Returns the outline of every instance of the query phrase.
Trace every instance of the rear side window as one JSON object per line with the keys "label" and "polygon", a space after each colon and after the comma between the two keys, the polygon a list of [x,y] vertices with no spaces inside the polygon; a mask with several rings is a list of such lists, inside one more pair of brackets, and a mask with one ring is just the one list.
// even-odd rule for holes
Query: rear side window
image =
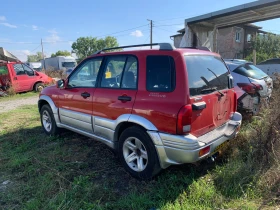
{"label": "rear side window", "polygon": [[261,79],[267,77],[267,73],[266,75],[263,71],[252,64],[246,64],[241,66],[240,66],[234,70],[232,71],[235,73],[248,77],[255,79]]}
{"label": "rear side window", "polygon": [[172,92],[175,88],[175,63],[173,57],[169,56],[147,56],[146,65],[146,78],[146,88],[148,91],[157,92]]}
{"label": "rear side window", "polygon": [[0,66],[0,75],[4,75],[8,74],[8,70],[6,66]]}
{"label": "rear side window", "polygon": [[188,80],[190,95],[191,96],[206,94],[219,90],[228,89],[228,79],[227,75],[229,74],[228,70],[222,60],[218,57],[206,55],[192,55],[190,56],[185,56],[186,65],[187,65]]}

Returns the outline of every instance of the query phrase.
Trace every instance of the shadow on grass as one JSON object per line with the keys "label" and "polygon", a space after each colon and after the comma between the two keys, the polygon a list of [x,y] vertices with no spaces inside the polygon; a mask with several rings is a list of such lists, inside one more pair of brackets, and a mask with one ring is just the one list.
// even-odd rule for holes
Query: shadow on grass
{"label": "shadow on grass", "polygon": [[[101,143],[69,131],[65,131],[56,137],[48,137],[43,133],[42,128],[38,126],[30,129],[20,129],[0,136],[0,172],[0,183],[7,180],[11,181],[0,195],[1,205],[7,208],[48,209],[135,209],[172,208],[183,206],[188,206],[192,208],[206,208],[223,207],[226,199],[234,197],[239,198],[244,196],[244,189],[240,188],[240,177],[244,175],[244,165],[233,165],[219,161],[214,164],[203,162],[198,166],[188,164],[177,166],[172,166],[165,170],[156,178],[148,182],[136,180],[129,175],[120,164],[119,160],[109,148]],[[244,176],[244,184],[249,184],[252,180],[247,181]]]}

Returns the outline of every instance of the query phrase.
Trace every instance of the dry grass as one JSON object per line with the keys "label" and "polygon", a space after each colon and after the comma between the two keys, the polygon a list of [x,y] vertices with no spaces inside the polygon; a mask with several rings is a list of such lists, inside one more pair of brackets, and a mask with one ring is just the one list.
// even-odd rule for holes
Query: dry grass
{"label": "dry grass", "polygon": [[47,75],[52,78],[66,79],[66,76],[65,71],[61,70],[57,70],[49,69],[48,70],[44,70],[41,72]]}

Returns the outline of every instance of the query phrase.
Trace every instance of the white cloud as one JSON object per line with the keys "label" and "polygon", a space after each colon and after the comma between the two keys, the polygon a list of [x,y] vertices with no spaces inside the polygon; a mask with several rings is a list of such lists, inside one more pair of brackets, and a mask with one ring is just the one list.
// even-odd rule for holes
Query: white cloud
{"label": "white cloud", "polygon": [[27,61],[27,56],[31,54],[32,53],[28,50],[15,50],[10,52],[15,55],[18,59],[24,62]]}
{"label": "white cloud", "polygon": [[1,24],[7,27],[14,28],[18,28],[16,27],[18,26],[7,23],[0,23]]}
{"label": "white cloud", "polygon": [[54,29],[52,29],[48,31],[49,33],[53,34],[57,34],[58,32]]}
{"label": "white cloud", "polygon": [[44,41],[46,42],[55,43],[58,41],[61,41],[61,39],[58,35],[56,30],[54,29],[47,31],[51,34],[47,37],[46,37]]}
{"label": "white cloud", "polygon": [[6,17],[4,16],[0,16],[0,21],[6,21]]}
{"label": "white cloud", "polygon": [[139,30],[137,30],[130,33],[131,36],[139,37],[142,37],[143,35],[143,33]]}
{"label": "white cloud", "polygon": [[34,25],[32,25],[32,29],[34,30],[38,30],[38,26]]}

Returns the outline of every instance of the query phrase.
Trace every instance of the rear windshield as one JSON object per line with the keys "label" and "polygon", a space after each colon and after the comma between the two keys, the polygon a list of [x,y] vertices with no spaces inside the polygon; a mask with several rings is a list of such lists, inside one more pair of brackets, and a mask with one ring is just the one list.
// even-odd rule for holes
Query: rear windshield
{"label": "rear windshield", "polygon": [[239,67],[232,71],[234,72],[241,75],[255,79],[261,79],[267,77],[267,73],[266,75],[263,71],[252,64],[247,64],[243,65]]}
{"label": "rear windshield", "polygon": [[185,59],[187,67],[188,79],[190,95],[191,96],[206,94],[219,90],[228,89],[228,79],[227,75],[229,74],[228,70],[221,58],[213,56],[205,55],[192,55],[190,56],[185,56]]}

